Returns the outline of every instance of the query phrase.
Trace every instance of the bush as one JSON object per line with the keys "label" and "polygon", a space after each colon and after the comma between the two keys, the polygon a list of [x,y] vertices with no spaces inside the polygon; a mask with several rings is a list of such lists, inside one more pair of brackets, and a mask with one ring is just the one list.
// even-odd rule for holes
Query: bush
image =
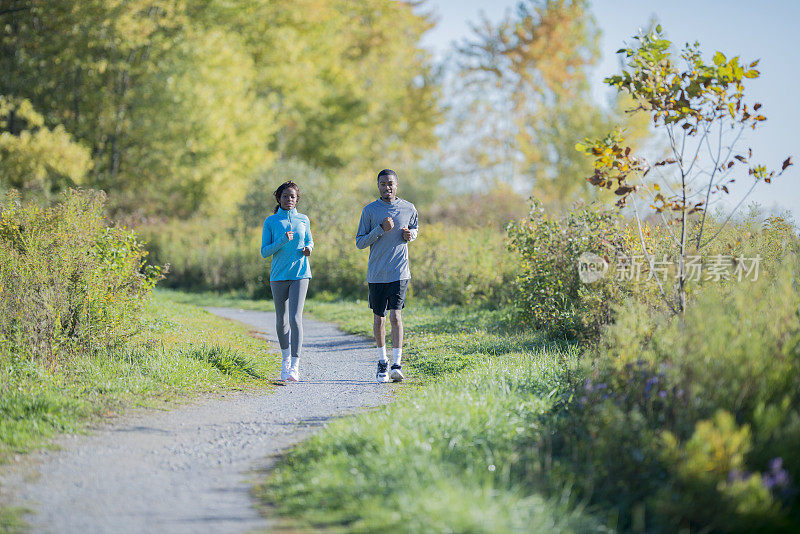
{"label": "bush", "polygon": [[21,204],[16,193],[9,193],[0,210],[0,343],[5,350],[50,359],[73,350],[114,345],[136,332],[137,312],[160,276],[160,269],[144,263],[146,252],[134,232],[125,228],[106,226],[103,217],[104,194],[98,192],[69,190],[62,201],[46,209],[33,204]]}
{"label": "bush", "polygon": [[786,255],[776,272],[764,273],[756,280],[705,286],[683,316],[668,315],[634,303],[618,311],[616,323],[608,327],[600,343],[592,350],[593,367],[586,382],[575,390],[569,420],[555,432],[563,436],[555,448],[561,467],[570,474],[581,491],[596,502],[619,510],[624,525],[632,526],[639,510],[646,510],[647,531],[674,531],[677,526],[725,531],[788,531],[799,526],[800,504],[795,484],[800,468],[800,288],[797,284],[800,262],[796,255]]}
{"label": "bush", "polygon": [[605,211],[579,206],[569,213],[563,221],[547,215],[541,205],[533,201],[528,218],[513,222],[508,227],[509,247],[520,254],[522,262],[521,272],[517,277],[513,302],[519,321],[561,337],[596,339],[602,326],[612,321],[612,310],[631,292],[613,276],[605,276],[592,283],[581,282],[578,266],[583,254],[593,254],[609,264],[618,256],[630,254],[628,242],[624,237],[621,218],[610,211]]}
{"label": "bush", "polygon": [[161,285],[165,287],[199,291],[209,290],[224,291],[240,290],[255,298],[265,298],[268,294],[268,264],[260,256],[261,227],[242,228],[222,218],[195,217],[187,220],[173,220],[139,225],[137,230],[145,240],[153,262],[159,264],[169,264],[170,273]]}
{"label": "bush", "polygon": [[412,287],[414,294],[429,298],[435,303],[464,305],[475,304],[502,307],[512,296],[514,279],[519,269],[519,261],[506,250],[505,235],[494,229],[463,228],[437,223],[421,226],[418,239],[410,246],[412,277]]}

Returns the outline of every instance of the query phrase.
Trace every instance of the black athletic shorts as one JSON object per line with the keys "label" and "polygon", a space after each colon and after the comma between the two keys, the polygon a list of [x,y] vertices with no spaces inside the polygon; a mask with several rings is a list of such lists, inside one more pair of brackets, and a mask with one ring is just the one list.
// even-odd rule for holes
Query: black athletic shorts
{"label": "black athletic shorts", "polygon": [[369,306],[375,315],[384,317],[387,309],[394,309],[399,310],[403,308],[407,290],[410,280],[406,279],[387,283],[369,283]]}

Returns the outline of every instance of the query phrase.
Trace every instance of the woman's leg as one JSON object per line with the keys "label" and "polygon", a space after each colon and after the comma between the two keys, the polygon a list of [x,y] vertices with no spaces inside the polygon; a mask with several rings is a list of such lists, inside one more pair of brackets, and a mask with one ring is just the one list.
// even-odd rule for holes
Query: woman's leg
{"label": "woman's leg", "polygon": [[291,281],[274,281],[270,283],[275,307],[276,319],[276,328],[280,347],[282,351],[289,349],[290,344],[289,335],[289,325],[287,300],[289,300],[289,292]]}
{"label": "woman's leg", "polygon": [[304,304],[309,282],[309,278],[292,281],[289,291],[289,320],[291,328],[291,352],[292,358],[299,358],[302,351],[303,337],[303,331],[302,316]]}

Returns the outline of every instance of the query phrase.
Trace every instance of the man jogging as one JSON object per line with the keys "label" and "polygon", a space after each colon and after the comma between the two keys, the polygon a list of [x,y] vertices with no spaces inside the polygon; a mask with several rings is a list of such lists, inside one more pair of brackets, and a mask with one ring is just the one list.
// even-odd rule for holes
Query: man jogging
{"label": "man jogging", "polygon": [[[356,245],[358,249],[370,248],[367,272],[367,280],[369,287],[369,305],[374,315],[373,330],[377,345],[379,359],[376,378],[378,382],[399,381],[404,379],[401,366],[403,335],[401,312],[411,276],[408,253],[408,243],[416,239],[418,228],[418,214],[413,204],[397,197],[398,181],[396,173],[389,169],[383,169],[378,175],[377,181],[380,198],[364,207],[356,236]],[[393,362],[390,375],[386,372],[388,364],[385,345],[385,315],[388,308],[392,329]]]}

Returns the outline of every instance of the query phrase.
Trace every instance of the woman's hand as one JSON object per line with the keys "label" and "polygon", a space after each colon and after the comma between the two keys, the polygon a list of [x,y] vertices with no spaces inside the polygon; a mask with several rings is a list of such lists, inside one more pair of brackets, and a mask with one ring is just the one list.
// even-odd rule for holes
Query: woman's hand
{"label": "woman's hand", "polygon": [[302,253],[306,256],[310,256],[312,251],[313,250],[309,247],[305,247],[302,249]]}
{"label": "woman's hand", "polygon": [[289,241],[291,241],[292,240],[294,236],[294,232],[292,231],[288,231],[284,233]]}

